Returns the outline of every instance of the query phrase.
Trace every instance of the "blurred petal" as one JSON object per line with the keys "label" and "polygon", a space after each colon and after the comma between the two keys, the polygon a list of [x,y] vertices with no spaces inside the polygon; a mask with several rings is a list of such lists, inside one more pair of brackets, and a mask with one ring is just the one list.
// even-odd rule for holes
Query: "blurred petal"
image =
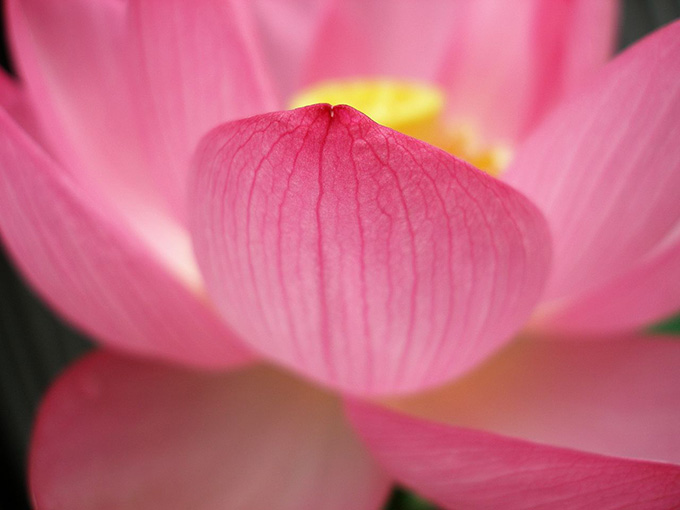
{"label": "blurred petal", "polygon": [[[227,366],[242,362],[249,356],[208,307],[199,291],[192,289],[175,275],[182,269],[164,265],[122,222],[95,193],[87,193],[67,175],[1,111],[0,113],[0,229],[5,244],[18,267],[49,303],[69,320],[104,342],[115,347],[189,363],[211,366]],[[178,245],[168,244],[168,257],[177,256],[176,264],[181,264],[182,254],[175,251]]]}
{"label": "blurred petal", "polygon": [[226,121],[276,109],[277,105],[263,68],[255,27],[245,0],[205,0],[198,5],[184,0],[129,0],[131,51],[137,82],[136,101],[140,108],[136,121],[144,127],[145,140],[151,152],[158,183],[163,185],[176,211],[183,217],[185,212],[185,180],[191,155],[200,137],[210,129]]}
{"label": "blurred petal", "polygon": [[501,346],[526,319],[541,291],[549,262],[550,244],[542,217],[528,201],[500,182],[433,147],[376,124],[349,106],[316,106],[260,116],[220,126],[205,138],[196,156],[197,178],[192,190],[194,247],[210,293],[226,321],[258,351],[323,383],[358,394],[410,391],[436,384],[467,370]]}
{"label": "blurred petal", "polygon": [[[546,296],[556,308],[606,285],[638,277],[634,275],[654,259],[667,257],[661,252],[674,249],[673,237],[680,227],[680,202],[676,193],[680,186],[680,80],[680,22],[676,22],[652,35],[624,53],[608,66],[593,85],[561,106],[521,148],[505,179],[538,204],[548,218],[555,241],[555,261]],[[679,305],[677,288],[669,298]],[[663,301],[660,305],[665,310],[670,304]],[[676,265],[669,277],[678,272]]]}
{"label": "blurred petal", "polygon": [[132,95],[131,82],[133,74],[126,63],[125,22],[126,3],[119,0],[9,0],[8,7],[11,41],[19,70],[35,109],[50,149],[70,171],[76,172],[81,180],[108,197],[125,213],[143,204],[157,208],[161,206],[161,197],[151,175],[142,170],[147,166],[144,161]]}
{"label": "blurred petal", "polygon": [[258,33],[267,67],[270,73],[279,98],[286,103],[301,86],[303,64],[313,50],[312,43],[320,28],[325,7],[331,0],[251,0],[250,5],[253,10],[258,27]]}
{"label": "blurred petal", "polygon": [[614,48],[617,17],[617,2],[610,0],[594,2],[590,0],[561,0],[546,2],[542,0],[522,0],[511,2],[500,2],[496,0],[477,0],[473,2],[459,2],[461,20],[459,28],[452,35],[447,53],[437,77],[447,90],[449,102],[449,112],[453,119],[472,124],[490,139],[515,140],[525,135],[559,98],[568,93],[587,79],[609,58]]}
{"label": "blurred petal", "polygon": [[390,401],[389,405],[405,415],[379,406],[351,402],[349,406],[351,420],[379,461],[399,480],[447,508],[486,509],[603,509],[638,508],[666,510],[680,503],[680,411],[676,403],[680,400],[680,342],[648,339],[631,339],[618,342],[520,342],[458,382],[425,395]]}
{"label": "blurred petal", "polygon": [[377,468],[347,425],[336,399],[264,366],[223,375],[192,373],[97,352],[75,366],[51,390],[40,412],[33,438],[30,473],[32,491],[37,510],[107,509],[114,510],[164,509],[169,510],[240,510],[255,509],[282,510],[346,510],[378,510],[387,495],[390,480]]}
{"label": "blurred petal", "polygon": [[[579,88],[596,74],[599,70],[612,56],[616,47],[617,31],[620,20],[620,2],[613,0],[594,2],[587,0],[562,0],[557,6],[555,2],[550,7],[541,1],[541,17],[538,23],[538,31],[553,28],[559,32],[558,37],[546,40],[551,35],[539,34],[538,44],[550,41],[553,45],[553,51],[540,53],[544,60],[541,60],[544,82],[537,92],[548,102]],[[557,66],[554,61],[556,57],[561,60]]]}
{"label": "blurred petal", "polygon": [[392,402],[394,406],[411,414],[462,427],[479,429],[531,441],[606,455],[680,464],[680,371],[680,339],[616,338],[613,342],[565,341],[520,341],[477,370],[456,383],[427,394]]}
{"label": "blurred petal", "polygon": [[42,135],[32,108],[30,105],[25,92],[15,80],[0,69],[0,105],[9,115],[12,119],[37,141],[42,141]]}
{"label": "blurred petal", "polygon": [[460,21],[456,15],[461,6],[448,0],[434,0],[426,2],[414,2],[410,0],[329,0],[324,7],[323,19],[317,29],[309,58],[304,69],[305,85],[330,78],[380,76],[432,79],[439,64],[452,34]]}
{"label": "blurred petal", "polygon": [[619,510],[623,508],[643,508],[647,510],[665,510],[675,507],[680,500],[680,468],[676,465],[607,457],[533,443],[478,431],[436,424],[367,404],[353,403],[349,414],[369,448],[383,465],[400,481],[447,509],[494,510],[500,508],[508,510],[546,509],[555,510]]}
{"label": "blurred petal", "polygon": [[547,318],[541,326],[565,332],[575,332],[590,334],[617,331],[629,331],[649,325],[677,312],[680,307],[680,225],[669,241],[627,273],[590,293],[581,297]]}
{"label": "blurred petal", "polygon": [[5,110],[9,110],[12,105],[18,101],[21,94],[18,83],[3,70],[0,70],[0,104]]}
{"label": "blurred petal", "polygon": [[496,0],[413,2],[409,0],[334,0],[325,10],[325,20],[320,26],[306,70],[306,83],[337,77],[392,76],[439,82],[447,91],[450,115],[456,120],[473,124],[490,138],[513,140],[527,131],[554,103],[556,99],[579,85],[607,60],[612,52],[617,18],[616,1],[565,0],[546,2],[539,0],[500,2]]}

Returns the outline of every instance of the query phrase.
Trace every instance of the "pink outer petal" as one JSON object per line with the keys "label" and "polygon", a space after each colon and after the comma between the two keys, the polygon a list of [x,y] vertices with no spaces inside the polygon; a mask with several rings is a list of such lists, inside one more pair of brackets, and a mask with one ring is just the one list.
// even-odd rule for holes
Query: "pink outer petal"
{"label": "pink outer petal", "polygon": [[249,355],[215,316],[198,291],[191,289],[158,261],[150,251],[95,194],[86,192],[61,171],[4,113],[0,112],[0,229],[6,246],[27,278],[51,305],[69,320],[109,345],[137,352],[204,366],[227,366],[243,362]]}
{"label": "pink outer petal", "polygon": [[208,135],[197,152],[192,229],[197,256],[209,290],[226,321],[258,351],[321,382],[357,394],[412,391],[441,382],[471,368],[503,344],[526,319],[540,293],[548,265],[550,243],[542,219],[530,203],[502,183],[435,148],[380,126],[348,106],[317,105],[286,112],[269,114],[221,126]]}
{"label": "pink outer petal", "polygon": [[0,105],[14,121],[36,140],[42,140],[42,135],[33,111],[26,96],[25,92],[14,79],[7,75],[4,71],[0,70]]}
{"label": "pink outer petal", "polygon": [[462,380],[428,394],[393,402],[394,406],[413,414],[462,427],[475,428],[532,441],[607,455],[668,462],[680,464],[680,371],[680,340],[614,338],[613,342],[539,341],[520,341]]}
{"label": "pink outer petal", "polygon": [[618,2],[611,0],[594,2],[590,0],[522,0],[511,2],[500,2],[496,0],[477,0],[473,2],[459,2],[458,6],[462,20],[450,38],[448,50],[436,78],[445,87],[449,100],[449,112],[453,120],[472,123],[490,139],[513,140],[521,139],[555,103],[557,99],[570,92],[591,76],[610,56],[613,50],[617,23]]}
{"label": "pink outer petal", "polygon": [[536,326],[566,332],[575,332],[589,334],[616,331],[629,331],[656,322],[677,312],[680,306],[680,227],[670,242],[624,275],[569,304],[564,308],[543,319],[543,325],[537,320]]}
{"label": "pink outer petal", "polygon": [[638,508],[648,510],[667,510],[680,504],[680,467],[675,465],[613,458],[536,444],[483,432],[431,423],[367,404],[353,403],[349,409],[351,419],[370,449],[378,459],[397,479],[447,509],[486,510],[586,510],[619,510],[625,508]]}
{"label": "pink outer petal", "polygon": [[375,455],[396,478],[448,508],[483,509],[606,509],[637,508],[666,510],[680,505],[680,411],[677,404],[680,400],[680,342],[648,339],[633,339],[610,343],[520,342],[457,383],[424,395],[389,402],[405,415],[376,405],[349,402],[348,407],[353,423]]}
{"label": "pink outer petal", "polygon": [[[86,188],[93,190],[124,216],[131,228],[149,244],[163,258],[172,262],[182,258],[182,266],[195,268],[186,233],[174,221],[164,202],[162,190],[166,177],[154,182],[140,140],[140,126],[132,95],[131,77],[137,74],[126,59],[125,3],[118,0],[66,0],[62,1],[10,0],[7,6],[13,45],[30,103],[37,120],[26,122],[26,115],[15,116],[16,120]],[[174,252],[168,258],[169,248]]]}
{"label": "pink outer petal", "polygon": [[[505,179],[539,205],[547,216],[555,239],[555,262],[546,297],[564,306],[574,299],[608,285],[621,291],[634,290],[640,274],[651,260],[666,257],[661,251],[674,249],[673,237],[680,227],[680,201],[676,195],[680,185],[680,80],[680,22],[676,22],[647,38],[623,54],[608,66],[593,85],[561,106],[521,148]],[[677,291],[667,294],[668,301],[655,297],[660,312],[679,305]],[[616,281],[625,282],[627,277],[631,281],[629,290],[626,283],[618,287]],[[669,276],[677,273],[677,264]],[[623,306],[618,313],[628,313]]]}
{"label": "pink outer petal", "polygon": [[156,181],[164,186],[174,208],[183,218],[185,211],[186,187],[185,180],[192,152],[202,135],[217,125],[230,120],[278,109],[273,89],[265,73],[254,21],[246,0],[204,0],[199,5],[185,0],[129,0],[128,30],[132,63],[130,80],[137,78],[135,101],[139,109],[136,120],[142,127],[156,174]]}
{"label": "pink outer petal", "polygon": [[162,207],[162,199],[158,192],[160,188],[145,171],[146,167],[131,87],[131,79],[134,74],[126,63],[125,13],[126,3],[116,0],[8,0],[7,11],[13,52],[23,81],[31,99],[51,152],[57,155],[60,161],[90,187],[96,187],[102,196],[109,197],[123,210],[145,206]]}
{"label": "pink outer petal", "polygon": [[129,510],[150,509],[179,510],[306,510],[377,510],[386,497],[390,480],[378,469],[347,426],[337,399],[263,366],[222,375],[191,373],[98,352],[75,366],[53,387],[42,407],[33,436],[30,467],[30,481],[36,510]]}
{"label": "pink outer petal", "polygon": [[590,76],[611,54],[617,22],[617,2],[610,0],[594,2],[590,0],[521,0],[510,2],[491,0],[477,0],[470,2],[439,0],[416,2],[408,0],[331,0],[325,11],[325,19],[320,25],[306,68],[305,83],[341,77],[389,76],[437,82],[447,91],[450,114],[454,120],[477,125],[490,138],[513,140],[526,132],[554,103],[556,99]]}

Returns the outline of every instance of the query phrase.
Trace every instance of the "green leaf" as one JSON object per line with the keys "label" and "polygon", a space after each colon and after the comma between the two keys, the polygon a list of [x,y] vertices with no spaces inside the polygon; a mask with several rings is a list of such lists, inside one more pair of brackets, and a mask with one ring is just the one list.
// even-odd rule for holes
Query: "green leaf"
{"label": "green leaf", "polygon": [[436,507],[413,493],[405,489],[397,488],[393,493],[385,509],[386,510],[437,510],[437,507]]}
{"label": "green leaf", "polygon": [[658,323],[651,326],[647,329],[648,332],[653,334],[668,335],[680,335],[680,313],[675,315]]}

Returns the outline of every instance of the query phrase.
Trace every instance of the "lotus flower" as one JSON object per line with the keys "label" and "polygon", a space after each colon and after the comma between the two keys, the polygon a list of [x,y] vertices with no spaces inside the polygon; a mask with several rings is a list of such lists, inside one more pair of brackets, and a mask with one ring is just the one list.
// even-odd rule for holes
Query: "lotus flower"
{"label": "lotus flower", "polygon": [[[663,28],[604,66],[616,17],[613,2],[469,2],[221,0],[9,0],[7,14],[22,86],[5,77],[1,88],[0,225],[5,245],[30,283],[63,316],[109,348],[88,356],[60,378],[43,403],[33,437],[29,476],[37,509],[376,509],[396,479],[446,508],[671,508],[680,504],[680,343],[642,335],[642,327],[680,309],[680,23]],[[347,105],[316,104],[287,111],[301,97],[341,103],[345,92],[357,100],[363,113]]]}

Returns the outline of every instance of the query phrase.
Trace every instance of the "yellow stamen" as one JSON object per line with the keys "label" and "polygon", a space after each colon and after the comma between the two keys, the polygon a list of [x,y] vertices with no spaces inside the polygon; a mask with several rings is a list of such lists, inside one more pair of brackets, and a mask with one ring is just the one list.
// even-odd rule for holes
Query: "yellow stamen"
{"label": "yellow stamen", "polygon": [[291,108],[299,107],[318,103],[347,104],[362,112],[378,123],[441,148],[469,162],[478,168],[492,175],[498,175],[510,160],[511,152],[504,146],[483,144],[477,132],[469,127],[458,125],[449,126],[443,121],[444,95],[439,89],[425,84],[391,80],[355,80],[353,81],[331,81],[322,83],[304,91],[293,98]]}
{"label": "yellow stamen", "polygon": [[443,96],[437,89],[423,85],[405,82],[372,80],[373,81],[325,82],[305,91],[293,98],[292,107],[299,107],[317,103],[346,104],[355,108],[368,116],[376,122],[411,136],[422,139],[439,121],[444,102]]}

